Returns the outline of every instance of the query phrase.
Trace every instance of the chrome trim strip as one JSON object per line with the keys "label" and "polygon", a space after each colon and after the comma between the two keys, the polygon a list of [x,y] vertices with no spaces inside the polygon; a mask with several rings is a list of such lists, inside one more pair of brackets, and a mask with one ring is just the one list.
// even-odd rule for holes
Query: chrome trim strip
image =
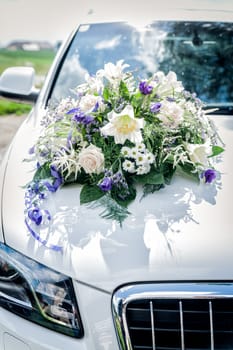
{"label": "chrome trim strip", "polygon": [[211,350],[214,350],[214,338],[213,323],[213,318],[212,303],[213,302],[209,301],[209,308],[210,324],[210,332],[211,340],[210,338],[211,346]]}
{"label": "chrome trim strip", "polygon": [[153,303],[154,302],[150,301],[150,310],[151,322],[152,338],[152,349],[155,350],[156,350],[155,339],[155,327],[154,318],[153,307]]}
{"label": "chrome trim strip", "polygon": [[[209,299],[213,300],[218,299],[233,298],[233,281],[225,282],[210,282],[188,283],[155,283],[133,284],[124,286],[115,291],[112,298],[112,310],[115,328],[118,337],[119,345],[121,350],[133,350],[128,329],[126,315],[126,311],[128,303],[141,299],[147,300],[159,298],[162,299],[204,299],[208,300]],[[211,350],[214,350],[213,321],[212,302],[209,306],[211,337]],[[184,344],[182,349],[185,349],[185,342]],[[183,323],[183,319],[179,322]]]}
{"label": "chrome trim strip", "polygon": [[182,301],[179,301],[179,306],[180,316],[180,320],[181,336],[181,350],[185,350],[184,334],[183,316],[183,308]]}

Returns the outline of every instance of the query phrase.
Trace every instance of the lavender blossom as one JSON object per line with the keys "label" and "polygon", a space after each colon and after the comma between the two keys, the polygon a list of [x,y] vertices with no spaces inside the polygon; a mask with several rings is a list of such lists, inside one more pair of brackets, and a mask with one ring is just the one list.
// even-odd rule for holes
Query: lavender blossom
{"label": "lavender blossom", "polygon": [[142,94],[147,95],[151,94],[153,89],[154,88],[145,81],[141,81],[139,85],[139,89]]}
{"label": "lavender blossom", "polygon": [[160,102],[155,102],[157,103],[151,103],[150,107],[150,111],[153,113],[155,113],[159,112],[162,105]]}

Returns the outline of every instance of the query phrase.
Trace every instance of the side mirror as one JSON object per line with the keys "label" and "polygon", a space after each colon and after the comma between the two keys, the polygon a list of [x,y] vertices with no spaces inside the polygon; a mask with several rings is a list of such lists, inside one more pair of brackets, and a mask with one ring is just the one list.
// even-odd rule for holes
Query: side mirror
{"label": "side mirror", "polygon": [[32,67],[10,67],[5,70],[0,77],[0,96],[11,99],[23,101],[35,102],[39,94],[39,90],[34,87],[35,72]]}

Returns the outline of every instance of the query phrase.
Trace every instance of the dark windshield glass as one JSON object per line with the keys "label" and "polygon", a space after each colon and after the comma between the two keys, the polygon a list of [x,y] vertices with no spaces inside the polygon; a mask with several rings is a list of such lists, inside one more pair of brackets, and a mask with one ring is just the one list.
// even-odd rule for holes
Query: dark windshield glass
{"label": "dark windshield glass", "polygon": [[178,79],[182,81],[185,88],[192,92],[196,92],[198,96],[209,105],[218,106],[233,106],[233,23],[193,22],[166,22],[160,21],[141,28],[125,23],[110,23],[87,25],[81,26],[71,45],[57,79],[52,95],[53,101],[71,94],[70,90],[84,81],[85,73],[95,74],[97,70],[103,68],[104,63],[111,62],[115,63],[121,59],[130,65],[130,69],[135,71],[142,79],[160,70],[166,73],[172,71],[176,72]]}

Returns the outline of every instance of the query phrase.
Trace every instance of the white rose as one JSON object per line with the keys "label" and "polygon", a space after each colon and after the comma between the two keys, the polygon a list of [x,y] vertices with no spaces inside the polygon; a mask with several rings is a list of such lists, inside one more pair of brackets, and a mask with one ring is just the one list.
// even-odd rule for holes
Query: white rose
{"label": "white rose", "polygon": [[175,102],[163,101],[158,115],[157,116],[165,125],[171,128],[176,128],[183,120],[184,111],[182,107],[178,105]]}
{"label": "white rose", "polygon": [[187,152],[188,150],[190,160],[194,163],[200,164],[204,166],[208,165],[208,156],[210,156],[212,152],[212,148],[208,142],[207,143],[201,144],[194,144],[186,143],[186,145],[185,145]]}
{"label": "white rose", "polygon": [[99,106],[102,102],[100,97],[98,96],[88,94],[84,96],[83,96],[80,101],[79,106],[84,113],[91,112],[95,107],[98,102]]}
{"label": "white rose", "polygon": [[91,144],[87,147],[82,149],[80,153],[79,154],[79,164],[84,170],[87,174],[90,174],[94,173],[99,174],[104,168],[104,156],[100,148],[97,147]]}

